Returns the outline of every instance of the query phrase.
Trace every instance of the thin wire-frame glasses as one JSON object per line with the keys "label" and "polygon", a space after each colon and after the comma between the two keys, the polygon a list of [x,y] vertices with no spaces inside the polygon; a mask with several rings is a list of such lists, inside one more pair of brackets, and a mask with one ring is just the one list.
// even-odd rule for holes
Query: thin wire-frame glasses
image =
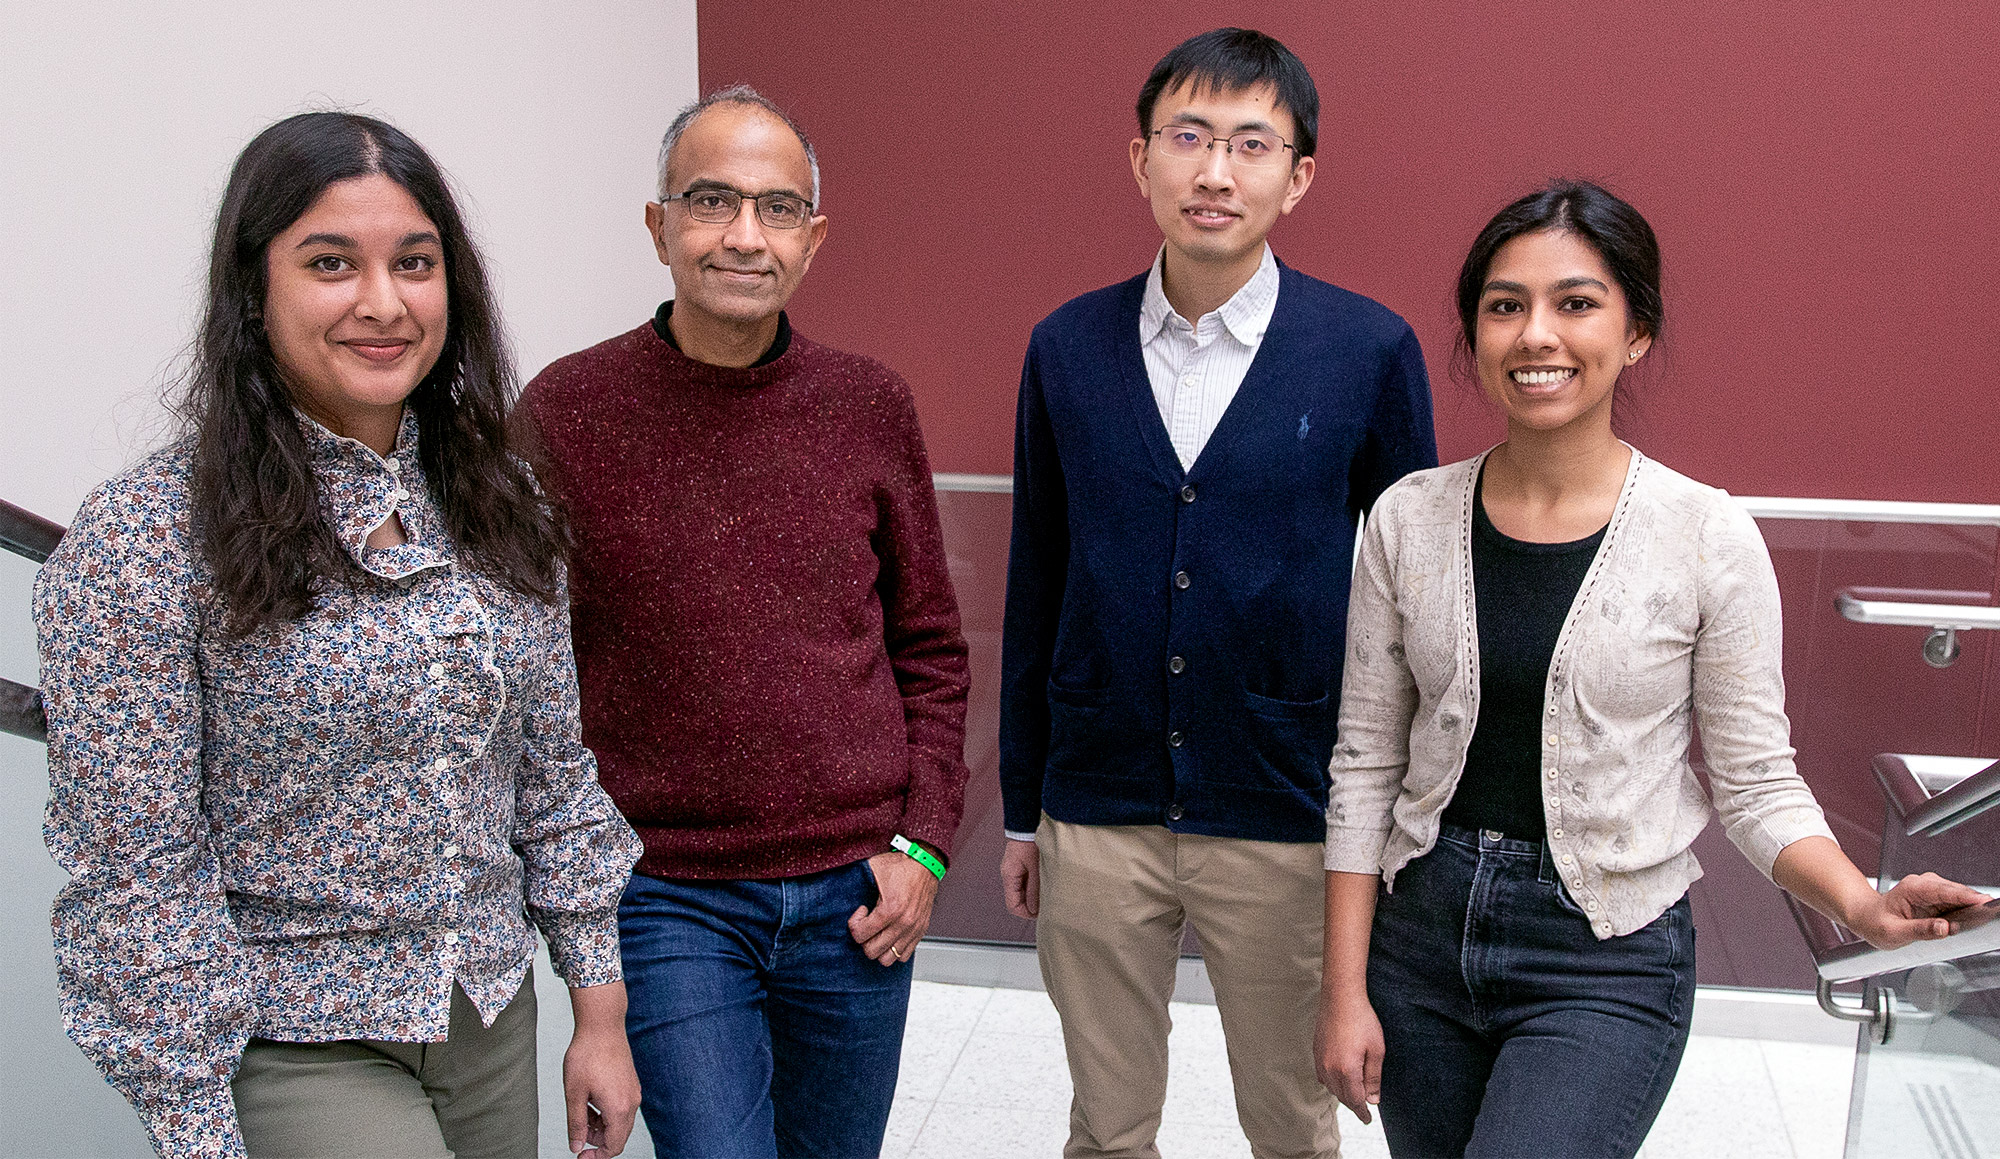
{"label": "thin wire-frame glasses", "polygon": [[1247,131],[1220,137],[1199,126],[1176,123],[1153,131],[1165,156],[1180,160],[1197,160],[1216,143],[1222,143],[1235,164],[1250,166],[1263,166],[1275,164],[1282,158],[1285,149],[1297,148],[1274,133],[1259,131]]}
{"label": "thin wire-frame glasses", "polygon": [[660,198],[662,204],[680,200],[695,221],[711,224],[728,224],[737,218],[744,201],[755,203],[758,220],[768,229],[796,229],[810,222],[813,207],[810,202],[790,194],[776,192],[753,196],[725,187],[706,187]]}

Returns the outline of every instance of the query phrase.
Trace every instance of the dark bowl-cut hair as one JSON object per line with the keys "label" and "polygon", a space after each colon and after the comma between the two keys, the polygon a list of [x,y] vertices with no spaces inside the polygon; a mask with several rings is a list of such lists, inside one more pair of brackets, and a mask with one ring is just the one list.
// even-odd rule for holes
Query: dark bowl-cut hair
{"label": "dark bowl-cut hair", "polygon": [[1141,137],[1152,132],[1151,119],[1159,96],[1186,81],[1196,90],[1234,91],[1272,85],[1276,92],[1278,105],[1290,112],[1295,121],[1294,160],[1315,154],[1319,99],[1315,85],[1303,62],[1277,39],[1256,30],[1227,27],[1200,34],[1178,44],[1157,63],[1140,90],[1136,107]]}
{"label": "dark bowl-cut hair", "polygon": [[179,409],[192,445],[191,526],[228,614],[225,630],[236,637],[302,617],[328,583],[357,583],[359,571],[326,522],[293,391],[279,372],[264,325],[269,245],[338,182],[380,173],[408,192],[441,236],[448,301],[447,328],[441,355],[405,402],[420,426],[419,459],[454,544],[468,565],[518,592],[547,600],[556,598],[569,539],[560,515],[545,502],[533,472],[510,446],[507,417],[518,386],[486,272],[442,171],[413,139],[380,119],[344,112],[313,112],[288,117],[259,133],[235,161],[216,220],[205,311]]}
{"label": "dark bowl-cut hair", "polygon": [[1477,235],[1462,265],[1456,288],[1456,306],[1461,326],[1456,353],[1457,371],[1472,381],[1478,380],[1473,367],[1479,305],[1492,261],[1500,249],[1515,238],[1539,232],[1567,232],[1583,239],[1599,254],[1621,287],[1633,325],[1657,345],[1664,323],[1660,251],[1653,229],[1635,207],[1595,183],[1560,178],[1504,207]]}

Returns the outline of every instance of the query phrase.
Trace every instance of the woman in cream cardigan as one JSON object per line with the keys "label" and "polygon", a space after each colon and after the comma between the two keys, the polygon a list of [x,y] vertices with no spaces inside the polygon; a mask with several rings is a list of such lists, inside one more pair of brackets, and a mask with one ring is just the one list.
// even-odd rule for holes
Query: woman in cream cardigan
{"label": "woman in cream cardigan", "polygon": [[1613,435],[1611,416],[1620,374],[1649,353],[1663,322],[1657,241],[1638,211],[1595,185],[1562,182],[1516,201],[1485,227],[1464,263],[1457,293],[1464,342],[1483,390],[1506,412],[1508,440],[1474,459],[1409,476],[1381,497],[1368,522],[1354,583],[1327,831],[1328,903],[1318,1062],[1322,1079],[1364,1122],[1378,1101],[1395,1156],[1633,1155],[1662,1105],[1686,1042],[1694,992],[1693,930],[1686,888],[1701,872],[1688,848],[1709,820],[1710,802],[1688,764],[1692,725],[1699,725],[1716,808],[1732,841],[1775,882],[1879,946],[1946,935],[1953,924],[1937,915],[1985,897],[1928,874],[1880,895],[1838,848],[1794,762],[1783,705],[1778,588],[1756,525],[1727,495],[1654,462]]}

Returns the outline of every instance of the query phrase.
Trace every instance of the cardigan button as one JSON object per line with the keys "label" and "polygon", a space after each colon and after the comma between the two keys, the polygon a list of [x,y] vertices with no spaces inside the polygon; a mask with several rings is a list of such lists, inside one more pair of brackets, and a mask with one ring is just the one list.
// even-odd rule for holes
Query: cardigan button
{"label": "cardigan button", "polygon": [[1170,658],[1168,662],[1168,669],[1171,674],[1178,675],[1184,672],[1187,666],[1185,659],[1177,655]]}
{"label": "cardigan button", "polygon": [[1184,808],[1178,804],[1172,804],[1167,811],[1167,816],[1169,820],[1176,821],[1181,820],[1184,816]]}
{"label": "cardigan button", "polygon": [[1191,484],[1187,484],[1181,488],[1179,494],[1180,498],[1183,503],[1191,503],[1195,501],[1196,497],[1196,488]]}
{"label": "cardigan button", "polygon": [[1184,736],[1180,731],[1176,730],[1169,733],[1167,739],[1168,746],[1176,748],[1182,747],[1184,740]]}
{"label": "cardigan button", "polygon": [[1191,585],[1191,578],[1185,570],[1175,572],[1173,579],[1174,586],[1178,589],[1185,590]]}

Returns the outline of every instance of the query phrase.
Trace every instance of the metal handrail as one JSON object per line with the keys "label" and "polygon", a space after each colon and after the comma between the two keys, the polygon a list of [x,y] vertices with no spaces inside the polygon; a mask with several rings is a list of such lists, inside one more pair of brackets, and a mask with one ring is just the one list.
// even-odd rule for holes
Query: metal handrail
{"label": "metal handrail", "polygon": [[[38,563],[45,562],[54,551],[65,530],[62,526],[0,499],[0,548]],[[0,732],[42,742],[47,741],[47,720],[40,690],[0,678]]]}
{"label": "metal handrail", "polygon": [[1755,518],[1830,521],[1948,525],[2000,526],[2000,504],[1986,504],[1737,496],[1735,500]]}
{"label": "metal handrail", "polygon": [[[1994,898],[1983,904],[1949,915],[1963,924],[1961,930],[1944,938],[1913,942],[1893,949],[1879,949],[1858,938],[1849,938],[1831,947],[1818,944],[1810,933],[1806,937],[1814,952],[1816,972],[1821,982],[1835,985],[2000,951],[2000,898]],[[1801,932],[1806,932],[1806,921],[1800,920]],[[1800,904],[1793,900],[1796,915]]]}
{"label": "metal handrail", "polygon": [[1845,619],[1855,622],[1959,630],[2000,630],[2000,607],[1974,605],[1862,599],[1847,590],[1836,595],[1837,609]]}
{"label": "metal handrail", "polygon": [[44,743],[47,739],[47,718],[39,690],[0,678],[0,732]]}
{"label": "metal handrail", "polygon": [[38,563],[45,562],[66,530],[62,526],[0,499],[0,547]]}
{"label": "metal handrail", "polygon": [[943,492],[1011,493],[1013,488],[1011,475],[992,475],[953,473],[935,473],[933,477],[935,490]]}
{"label": "metal handrail", "polygon": [[[1893,812],[1900,819],[1907,836],[1935,837],[2000,805],[2000,762],[1985,759],[1878,754],[1871,766]],[[1923,767],[1912,768],[1913,761]]]}

